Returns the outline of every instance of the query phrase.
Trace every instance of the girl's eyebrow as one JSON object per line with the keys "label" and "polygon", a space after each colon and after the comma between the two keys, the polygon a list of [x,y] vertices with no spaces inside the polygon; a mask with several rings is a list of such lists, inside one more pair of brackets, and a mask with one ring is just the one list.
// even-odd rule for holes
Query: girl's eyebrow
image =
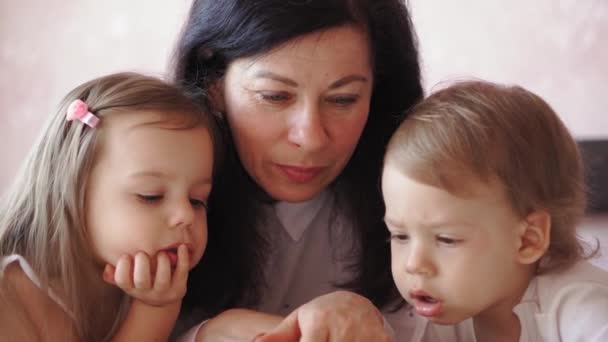
{"label": "girl's eyebrow", "polygon": [[[170,175],[168,175],[162,172],[156,171],[138,171],[128,175],[128,178],[143,178],[147,177],[162,178],[166,178]],[[198,180],[197,179],[197,184],[204,185],[211,185],[213,180],[209,177],[205,177]]]}
{"label": "girl's eyebrow", "polygon": [[398,229],[404,229],[405,227],[404,225],[396,220],[393,219],[386,216],[384,218],[385,225]]}
{"label": "girl's eyebrow", "polygon": [[157,171],[139,171],[131,173],[127,176],[130,178],[140,178],[147,177],[162,178],[166,176],[164,173]]}

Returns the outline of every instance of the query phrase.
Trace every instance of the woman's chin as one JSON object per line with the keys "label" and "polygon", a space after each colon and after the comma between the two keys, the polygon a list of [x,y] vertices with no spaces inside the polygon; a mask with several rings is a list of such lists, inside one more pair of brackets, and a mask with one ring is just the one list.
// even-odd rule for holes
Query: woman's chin
{"label": "woman's chin", "polygon": [[324,189],[324,187],[320,188],[308,189],[282,189],[275,191],[269,193],[272,198],[278,201],[281,201],[293,203],[305,202],[310,200],[314,198],[320,194]]}

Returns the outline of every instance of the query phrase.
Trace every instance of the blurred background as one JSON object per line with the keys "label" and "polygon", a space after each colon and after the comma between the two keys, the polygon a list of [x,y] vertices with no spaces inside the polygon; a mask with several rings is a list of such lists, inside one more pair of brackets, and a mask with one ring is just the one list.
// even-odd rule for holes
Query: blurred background
{"label": "blurred background", "polygon": [[[419,40],[425,87],[428,93],[438,83],[445,80],[477,77],[499,82],[518,83],[544,97],[557,111],[578,140],[593,141],[604,140],[603,145],[592,144],[593,156],[589,157],[594,164],[606,167],[608,128],[608,0],[476,0],[456,1],[434,0],[409,0]],[[163,75],[169,62],[174,44],[192,0],[0,0],[0,187],[0,192],[5,191],[43,123],[63,96],[75,86],[94,77],[117,71],[131,70]],[[605,214],[593,214],[585,224],[593,233],[603,229],[604,245],[608,245],[608,220]],[[596,175],[594,182],[603,177]],[[608,167],[603,169],[608,176]]]}

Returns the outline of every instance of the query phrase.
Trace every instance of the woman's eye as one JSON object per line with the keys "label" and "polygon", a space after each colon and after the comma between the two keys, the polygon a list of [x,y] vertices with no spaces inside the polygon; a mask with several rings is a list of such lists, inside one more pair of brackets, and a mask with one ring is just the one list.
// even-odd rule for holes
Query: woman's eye
{"label": "woman's eye", "polygon": [[261,95],[260,96],[264,101],[272,103],[279,103],[288,101],[292,98],[291,97],[288,93],[280,92],[263,92],[259,94]]}
{"label": "woman's eye", "polygon": [[340,107],[347,107],[357,102],[359,98],[359,96],[335,96],[329,98],[328,101]]}
{"label": "woman's eye", "polygon": [[163,197],[163,195],[153,195],[139,194],[137,195],[140,200],[147,203],[155,203],[161,201]]}
{"label": "woman's eye", "polygon": [[198,208],[207,209],[207,203],[204,201],[196,199],[190,199],[190,202],[193,207]]}

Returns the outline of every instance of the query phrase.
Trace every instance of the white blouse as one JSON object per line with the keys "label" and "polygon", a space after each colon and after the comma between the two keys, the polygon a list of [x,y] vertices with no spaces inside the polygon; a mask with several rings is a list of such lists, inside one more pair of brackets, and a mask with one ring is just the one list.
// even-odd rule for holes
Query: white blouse
{"label": "white blouse", "polygon": [[[8,266],[13,263],[17,263],[23,272],[36,287],[41,288],[41,285],[38,277],[35,273],[32,268],[26,260],[20,255],[14,254],[11,255],[0,257],[0,278],[4,277],[4,273]],[[49,288],[47,295],[57,304],[73,319],[74,319],[72,314],[58,296]]]}

